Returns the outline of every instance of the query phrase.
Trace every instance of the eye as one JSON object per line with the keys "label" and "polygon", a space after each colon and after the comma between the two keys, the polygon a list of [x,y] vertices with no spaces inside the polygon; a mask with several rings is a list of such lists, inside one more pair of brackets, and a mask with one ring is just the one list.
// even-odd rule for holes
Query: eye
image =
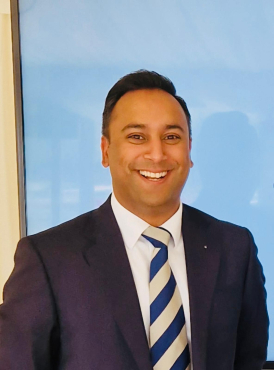
{"label": "eye", "polygon": [[127,136],[127,137],[129,141],[130,142],[134,144],[141,144],[146,140],[144,136],[140,134],[131,134]]}
{"label": "eye", "polygon": [[142,136],[138,134],[134,134],[127,137],[134,139],[139,140],[145,139],[142,137],[144,136]]}
{"label": "eye", "polygon": [[164,139],[166,141],[171,143],[175,143],[179,141],[180,140],[180,136],[175,134],[169,134],[165,136]]}

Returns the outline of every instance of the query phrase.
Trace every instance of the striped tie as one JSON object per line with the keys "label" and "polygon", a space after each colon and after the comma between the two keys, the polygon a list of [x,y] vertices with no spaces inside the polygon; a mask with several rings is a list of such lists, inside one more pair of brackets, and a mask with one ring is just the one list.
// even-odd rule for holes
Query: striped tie
{"label": "striped tie", "polygon": [[173,274],[168,262],[168,252],[167,247],[170,237],[169,233],[166,229],[149,226],[142,235],[155,246],[150,267],[150,351],[153,368],[155,370],[190,370],[190,357],[186,331],[185,320],[180,294]]}

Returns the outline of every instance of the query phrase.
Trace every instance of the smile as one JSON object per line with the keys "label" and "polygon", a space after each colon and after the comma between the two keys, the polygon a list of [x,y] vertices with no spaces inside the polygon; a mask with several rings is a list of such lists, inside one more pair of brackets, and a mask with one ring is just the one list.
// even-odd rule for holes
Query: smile
{"label": "smile", "polygon": [[163,178],[167,175],[167,171],[160,172],[156,172],[142,171],[142,170],[138,172],[144,177],[150,180],[157,181],[158,179],[162,179]]}

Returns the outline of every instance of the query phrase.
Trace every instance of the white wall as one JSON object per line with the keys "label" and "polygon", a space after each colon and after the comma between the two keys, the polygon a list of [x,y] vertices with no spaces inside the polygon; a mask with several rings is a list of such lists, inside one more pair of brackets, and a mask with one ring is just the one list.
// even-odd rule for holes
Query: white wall
{"label": "white wall", "polygon": [[[16,153],[16,138],[14,108],[13,74],[12,61],[10,5],[9,0],[0,0],[0,293],[13,267],[13,257],[16,245],[19,239],[19,221],[18,198],[17,168]],[[2,294],[0,294],[0,304],[2,300]]]}

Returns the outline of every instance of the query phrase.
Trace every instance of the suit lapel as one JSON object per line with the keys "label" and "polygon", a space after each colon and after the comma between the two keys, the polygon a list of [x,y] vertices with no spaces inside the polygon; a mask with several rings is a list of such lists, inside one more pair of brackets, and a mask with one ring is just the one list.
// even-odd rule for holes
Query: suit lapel
{"label": "suit lapel", "polygon": [[150,359],[149,350],[137,293],[123,240],[120,231],[108,200],[108,201],[97,210],[93,212],[95,224],[94,230],[88,230],[88,236],[90,240],[89,246],[84,252],[85,259],[95,272],[100,276],[105,292],[109,299],[114,318],[127,346],[131,353],[137,365],[137,369],[148,370],[152,370]]}
{"label": "suit lapel", "polygon": [[220,262],[220,254],[219,245],[215,243],[220,241],[220,237],[218,236],[216,231],[213,231],[210,222],[206,220],[202,213],[190,207],[184,205],[182,228],[185,251],[188,282],[190,306],[192,347],[193,363],[194,370],[206,370],[207,339],[210,310],[212,300]]}

